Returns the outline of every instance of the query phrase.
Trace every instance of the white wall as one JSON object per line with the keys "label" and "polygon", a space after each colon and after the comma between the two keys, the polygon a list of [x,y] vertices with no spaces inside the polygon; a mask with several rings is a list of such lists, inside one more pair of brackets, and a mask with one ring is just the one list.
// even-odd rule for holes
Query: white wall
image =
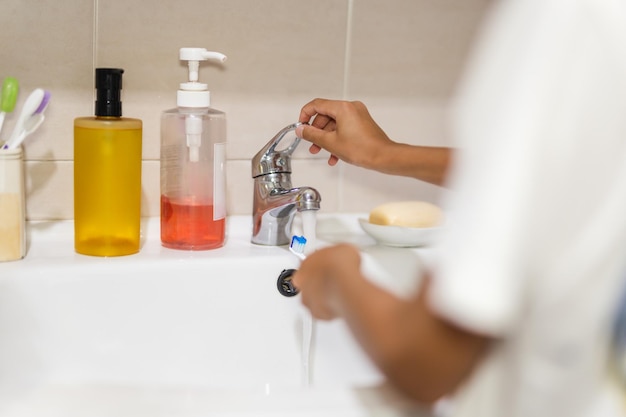
{"label": "white wall", "polygon": [[[315,97],[341,98],[364,101],[379,124],[397,141],[429,145],[446,145],[445,114],[474,34],[490,0],[161,0],[153,2],[142,0],[65,0],[51,3],[34,0],[4,0],[0,23],[0,78],[11,75],[20,79],[22,90],[18,107],[32,89],[40,86],[52,92],[44,126],[25,144],[28,182],[28,219],[64,219],[73,218],[73,117],[93,115],[93,68],[105,66],[124,67],[123,115],[144,120],[143,216],[159,216],[159,117],[162,110],[174,107],[177,84],[186,78],[186,67],[178,62],[178,48],[187,46],[202,47],[229,55],[223,68],[202,66],[201,78],[211,86],[213,106],[228,113],[228,208],[230,214],[250,214],[252,202],[251,156],[281,128],[296,121],[302,104]],[[373,205],[392,200],[411,199],[436,200],[441,189],[412,180],[390,177],[341,164],[333,168],[327,167],[325,154],[313,158],[301,144],[294,162],[293,185],[310,185],[321,191],[324,212],[369,211]],[[17,113],[8,117],[3,135],[9,133]]]}

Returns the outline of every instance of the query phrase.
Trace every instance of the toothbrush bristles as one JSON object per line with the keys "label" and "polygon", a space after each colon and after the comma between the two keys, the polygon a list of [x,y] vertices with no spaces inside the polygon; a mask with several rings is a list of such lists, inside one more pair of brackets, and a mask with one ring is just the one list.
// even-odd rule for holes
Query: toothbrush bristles
{"label": "toothbrush bristles", "polygon": [[303,236],[295,236],[295,234],[292,238],[290,247],[296,252],[300,253],[304,253],[304,249],[307,241],[305,237]]}
{"label": "toothbrush bristles", "polygon": [[44,95],[42,99],[40,104],[36,110],[35,113],[36,114],[43,112],[47,106],[50,99],[51,94],[48,90],[44,90]]}
{"label": "toothbrush bristles", "polygon": [[306,245],[307,239],[303,236],[299,236],[293,235],[289,249],[292,253],[302,260],[306,259],[305,258],[304,250]]}

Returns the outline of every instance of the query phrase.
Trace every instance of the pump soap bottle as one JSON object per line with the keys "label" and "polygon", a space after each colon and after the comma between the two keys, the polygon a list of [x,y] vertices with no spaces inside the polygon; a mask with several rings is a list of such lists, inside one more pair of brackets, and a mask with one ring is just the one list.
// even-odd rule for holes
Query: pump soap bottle
{"label": "pump soap bottle", "polygon": [[96,256],[116,256],[132,254],[139,252],[140,234],[141,172],[142,156],[142,120],[122,117],[121,89],[123,69],[109,68],[97,68],[95,75],[96,98],[95,107],[95,117],[82,117],[74,119],[74,189],[75,249],[77,253]]}
{"label": "pump soap bottle", "polygon": [[207,84],[198,82],[200,61],[215,60],[223,63],[227,57],[221,53],[208,51],[203,48],[181,48],[179,52],[179,60],[188,61],[189,81],[181,84],[177,94],[177,107],[163,112],[161,119],[161,154],[160,158],[161,170],[161,239],[162,245],[169,248],[185,250],[207,250],[223,246],[225,238],[226,196],[225,176],[226,114],[210,106],[210,94]]}

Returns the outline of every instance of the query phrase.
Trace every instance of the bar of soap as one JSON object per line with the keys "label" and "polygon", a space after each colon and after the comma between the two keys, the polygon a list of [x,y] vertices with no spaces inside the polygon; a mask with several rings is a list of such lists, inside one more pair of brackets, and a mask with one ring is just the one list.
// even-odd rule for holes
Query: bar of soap
{"label": "bar of soap", "polygon": [[439,226],[443,219],[443,214],[441,209],[437,206],[428,202],[418,201],[407,201],[403,202],[394,202],[383,204],[374,208],[370,213],[368,221],[372,224],[390,226],[398,226],[416,228],[426,228]]}

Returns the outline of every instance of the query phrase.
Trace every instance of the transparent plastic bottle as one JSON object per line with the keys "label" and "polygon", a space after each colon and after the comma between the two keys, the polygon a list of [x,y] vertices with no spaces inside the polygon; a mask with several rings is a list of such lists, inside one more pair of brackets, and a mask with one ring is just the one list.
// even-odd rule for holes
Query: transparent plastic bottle
{"label": "transparent plastic bottle", "polygon": [[123,69],[99,68],[96,71],[96,82],[97,96],[95,117],[82,117],[74,119],[74,203],[75,249],[77,253],[96,256],[117,256],[133,254],[139,252],[140,242],[142,135],[142,120],[122,117],[120,94]]}
{"label": "transparent plastic bottle", "polygon": [[206,85],[198,82],[198,67],[199,61],[210,59],[224,60],[226,56],[199,48],[181,48],[180,53],[181,60],[188,60],[190,69],[189,82],[181,84],[177,99],[178,107],[163,112],[161,119],[161,235],[162,245],[169,248],[185,250],[205,250],[218,248],[224,245],[226,224],[226,207],[225,176],[226,117],[225,113],[210,107],[210,94]]}

